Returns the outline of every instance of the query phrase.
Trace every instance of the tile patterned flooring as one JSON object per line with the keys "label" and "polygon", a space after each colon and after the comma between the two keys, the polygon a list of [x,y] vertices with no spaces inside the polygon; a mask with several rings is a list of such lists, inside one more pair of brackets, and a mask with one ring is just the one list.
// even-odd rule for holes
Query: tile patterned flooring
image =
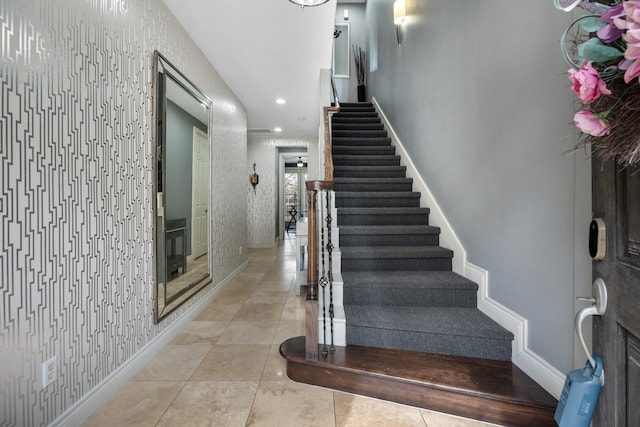
{"label": "tile patterned flooring", "polygon": [[287,378],[285,362],[279,354],[279,343],[290,337],[304,335],[304,296],[295,296],[295,239],[287,239],[274,249],[249,249],[249,266],[207,307],[176,336],[168,345],[109,400],[104,403],[83,425],[88,426],[254,426],[283,427],[292,426],[353,427],[357,426],[484,427],[492,425],[454,416],[293,382]]}

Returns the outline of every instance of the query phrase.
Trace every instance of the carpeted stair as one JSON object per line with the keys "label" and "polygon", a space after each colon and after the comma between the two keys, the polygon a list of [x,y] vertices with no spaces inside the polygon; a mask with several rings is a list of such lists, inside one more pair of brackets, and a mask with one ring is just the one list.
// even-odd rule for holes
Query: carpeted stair
{"label": "carpeted stair", "polygon": [[341,104],[340,111],[332,117],[334,184],[343,281],[347,344],[510,361],[513,336],[477,309],[477,285],[451,271],[453,251],[439,246],[439,229],[429,225],[429,208],[420,207],[420,194],[412,191],[412,180],[406,177],[406,168],[402,165],[372,104],[368,103]]}

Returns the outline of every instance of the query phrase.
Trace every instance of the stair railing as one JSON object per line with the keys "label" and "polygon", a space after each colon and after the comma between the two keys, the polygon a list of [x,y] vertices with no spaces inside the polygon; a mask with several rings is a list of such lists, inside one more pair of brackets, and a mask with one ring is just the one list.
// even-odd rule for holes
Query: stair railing
{"label": "stair railing", "polygon": [[339,97],[338,94],[335,83],[335,78],[334,80],[333,75],[330,80],[331,84],[331,89],[333,101],[332,105],[338,108],[340,107]]}
{"label": "stair railing", "polygon": [[[333,196],[333,161],[331,151],[331,116],[339,111],[339,107],[324,107],[324,180],[306,181],[306,186],[308,210],[308,259],[306,309],[306,326],[305,347],[307,359],[317,359],[319,346],[319,297],[321,288],[322,307],[323,341],[322,354],[325,358],[330,350],[335,351],[333,335],[333,286],[332,257],[333,244],[331,235],[332,223],[331,209]],[[317,192],[322,192],[325,197],[320,199],[320,204],[317,203]],[[318,270],[319,251],[321,256],[321,277]],[[337,96],[332,78],[332,89],[337,103]],[[318,236],[320,236],[320,247],[318,247]],[[327,341],[331,342],[328,350]],[[330,340],[327,339],[327,332],[330,336]]]}

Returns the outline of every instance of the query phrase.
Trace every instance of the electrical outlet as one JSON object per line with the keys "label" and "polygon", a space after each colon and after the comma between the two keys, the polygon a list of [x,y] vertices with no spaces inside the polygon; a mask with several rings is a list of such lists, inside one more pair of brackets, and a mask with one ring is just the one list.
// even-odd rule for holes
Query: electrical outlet
{"label": "electrical outlet", "polygon": [[58,371],[57,366],[57,356],[54,356],[42,364],[42,370],[43,388],[46,388],[48,385],[57,380]]}

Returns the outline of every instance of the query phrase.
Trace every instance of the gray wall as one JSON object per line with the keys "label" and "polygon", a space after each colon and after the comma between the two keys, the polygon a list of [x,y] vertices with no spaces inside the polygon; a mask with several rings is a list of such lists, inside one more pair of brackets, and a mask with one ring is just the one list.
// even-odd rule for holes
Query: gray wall
{"label": "gray wall", "polygon": [[590,215],[589,163],[582,152],[569,157],[562,154],[573,147],[575,139],[572,125],[573,101],[559,47],[559,37],[572,19],[569,15],[555,10],[551,1],[509,2],[494,0],[407,0],[408,17],[401,29],[402,44],[398,45],[392,18],[392,2],[387,0],[368,0],[366,10],[370,59],[369,92],[379,101],[420,172],[436,197],[467,251],[468,261],[489,271],[490,297],[529,320],[529,347],[559,370],[566,371],[573,367],[573,294],[590,288],[590,265],[586,248],[586,232]]}
{"label": "gray wall", "polygon": [[[247,260],[246,252],[237,248],[246,246],[246,110],[160,0],[114,1],[56,0],[2,0],[0,6],[3,47],[0,80],[2,103],[0,110],[0,296],[0,424],[16,426],[47,425],[99,387],[158,339],[163,332]],[[154,324],[154,167],[152,63],[156,48],[212,99],[211,154],[211,235],[209,259],[214,283],[159,323]],[[58,380],[43,389],[41,363],[57,355]]]}

